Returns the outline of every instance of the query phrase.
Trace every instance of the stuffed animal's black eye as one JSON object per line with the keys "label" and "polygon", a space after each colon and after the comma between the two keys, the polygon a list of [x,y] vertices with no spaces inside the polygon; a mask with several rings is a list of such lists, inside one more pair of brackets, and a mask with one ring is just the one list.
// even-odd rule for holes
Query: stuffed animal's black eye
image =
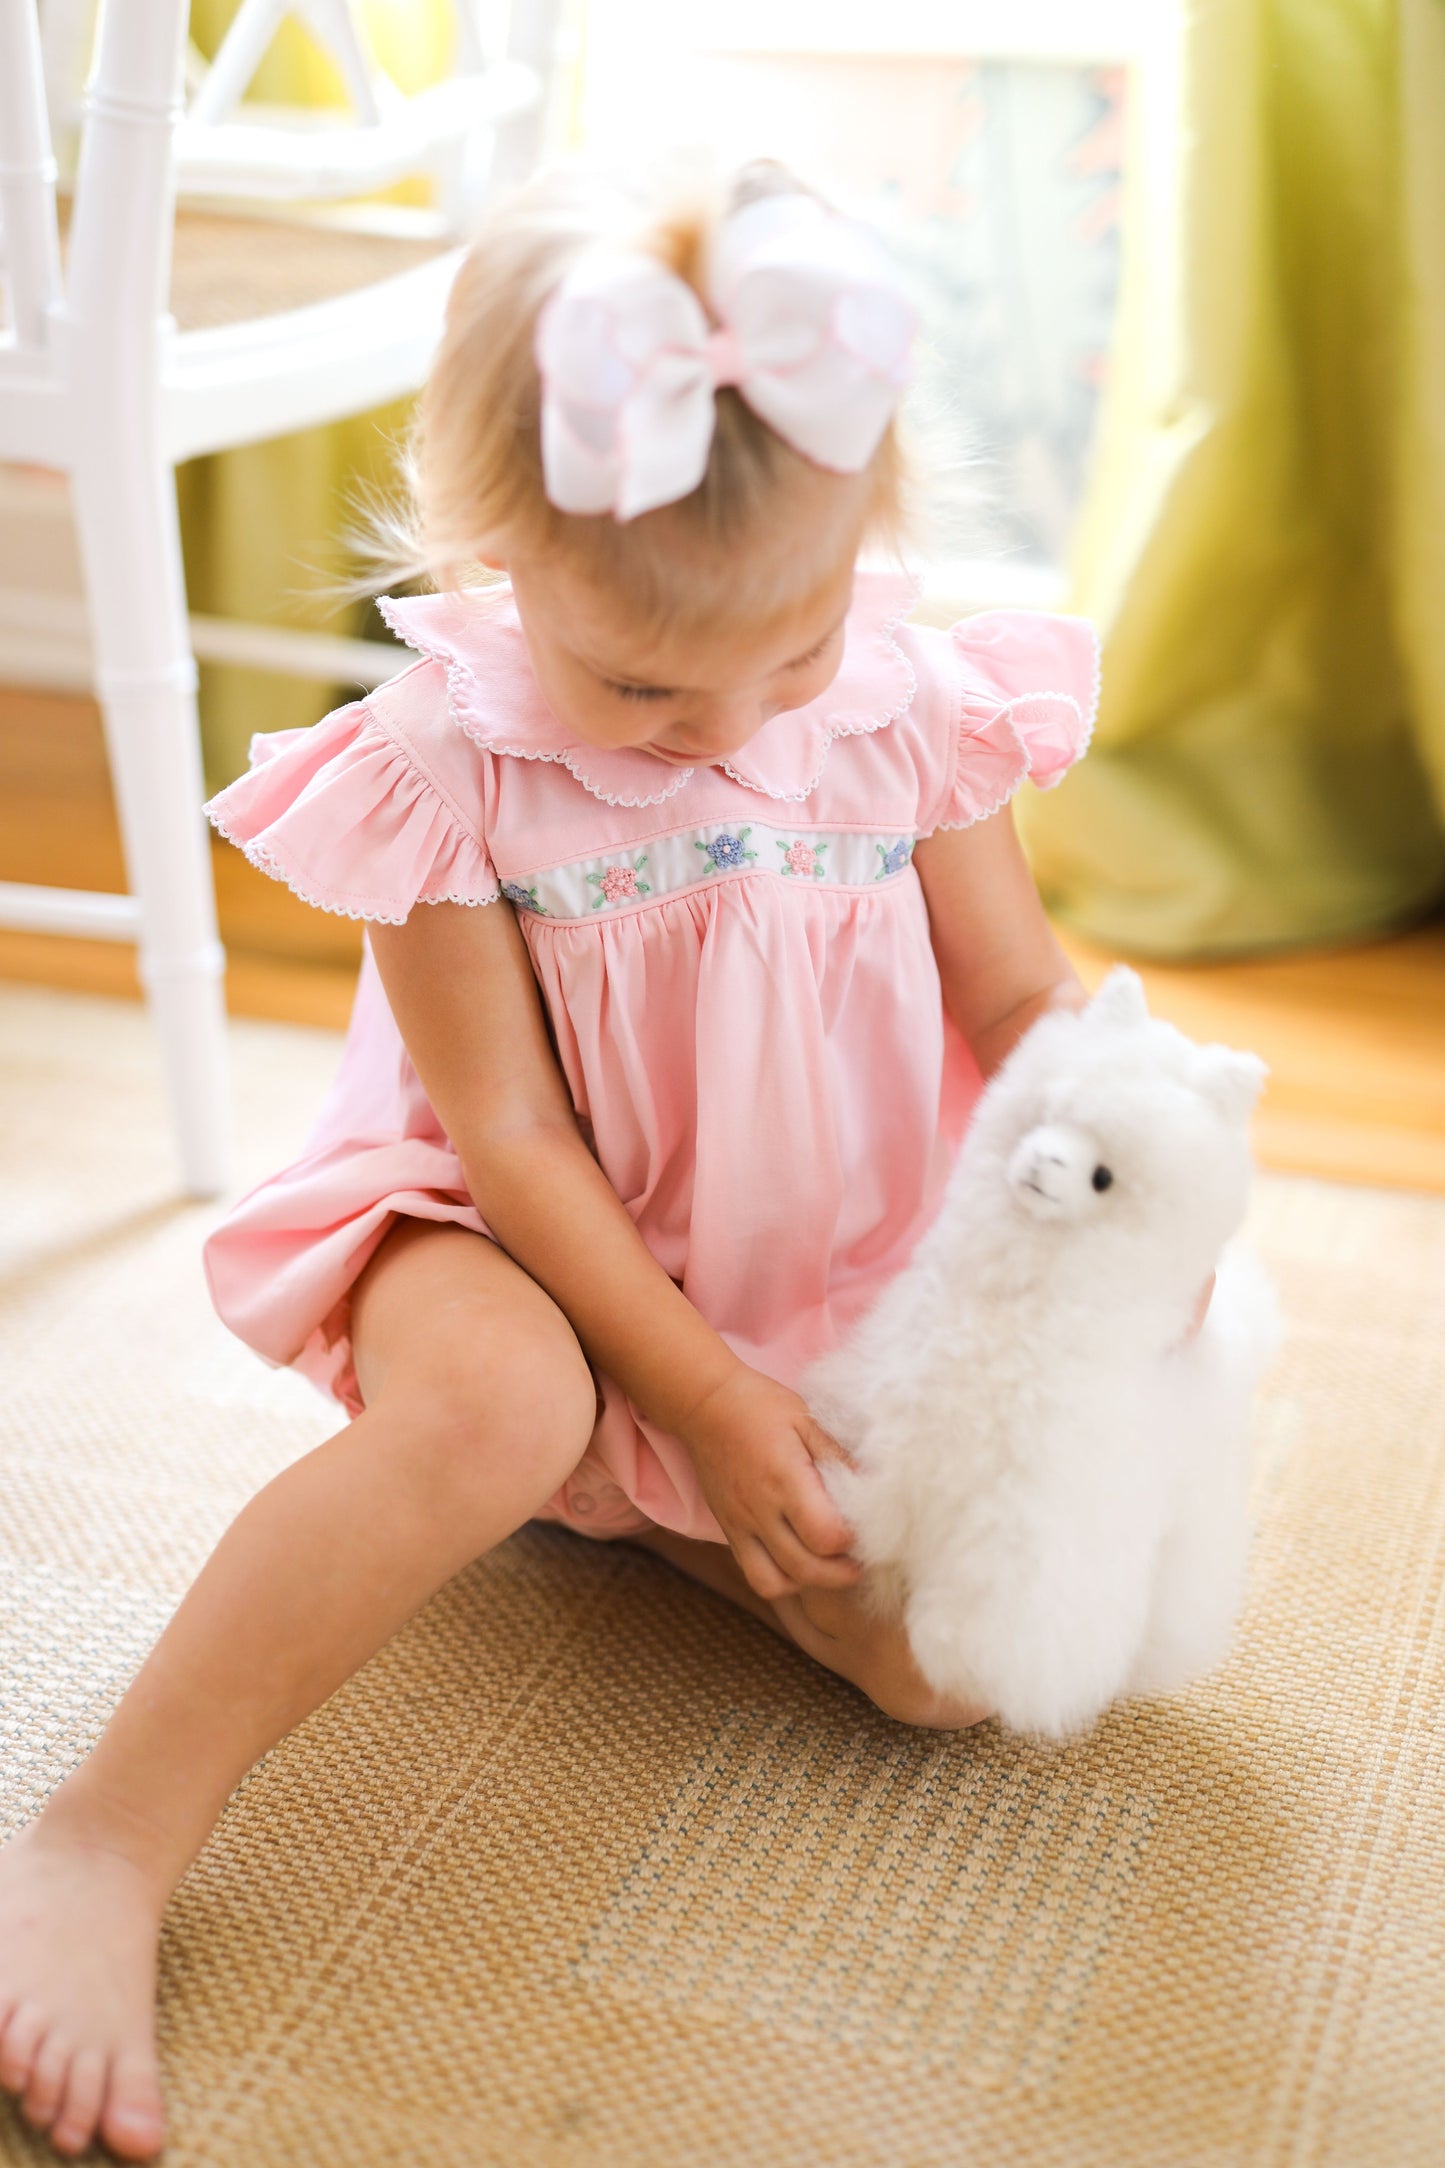
{"label": "stuffed animal's black eye", "polygon": [[1095,1191],[1102,1192],[1106,1190],[1113,1184],[1114,1178],[1111,1169],[1102,1163],[1095,1167],[1092,1177],[1092,1185]]}

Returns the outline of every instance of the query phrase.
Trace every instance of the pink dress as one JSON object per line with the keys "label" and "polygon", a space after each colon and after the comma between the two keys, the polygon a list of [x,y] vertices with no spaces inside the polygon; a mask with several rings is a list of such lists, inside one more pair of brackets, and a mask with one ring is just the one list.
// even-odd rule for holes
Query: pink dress
{"label": "pink dress", "polygon": [[[418,902],[510,903],[522,926],[583,1132],[655,1258],[739,1356],[789,1385],[867,1307],[928,1225],[980,1084],[969,1050],[944,1013],[922,888],[910,859],[917,838],[991,815],[1026,779],[1050,788],[1087,746],[1096,698],[1096,643],[1084,620],[1008,612],[973,617],[947,633],[903,623],[915,593],[906,578],[859,573],[839,676],[813,704],[775,716],[726,765],[691,769],[573,742],[540,697],[510,594],[440,595],[382,605],[389,623],[425,660],[312,728],[256,738],[251,772],[210,802],[211,819],[253,862],[323,910],[399,924]],[[270,1363],[294,1365],[353,1414],[361,1411],[348,1334],[349,1289],[398,1213],[486,1232],[455,1153],[413,1070],[368,953],[339,1074],[299,1159],[246,1195],[208,1241],[205,1264],[218,1313]],[[623,1535],[650,1524],[720,1541],[683,1445],[639,1415],[613,1379],[600,1377],[598,1423],[585,1458],[550,1504],[549,1515],[595,1535]]]}

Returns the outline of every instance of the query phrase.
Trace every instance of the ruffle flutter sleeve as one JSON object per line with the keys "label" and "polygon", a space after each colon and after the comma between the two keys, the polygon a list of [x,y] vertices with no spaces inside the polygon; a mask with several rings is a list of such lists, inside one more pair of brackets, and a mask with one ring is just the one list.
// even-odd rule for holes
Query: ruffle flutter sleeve
{"label": "ruffle flutter sleeve", "polygon": [[237,845],[250,862],[317,908],[353,918],[401,924],[418,902],[481,905],[497,900],[499,882],[482,840],[452,801],[362,701],[337,710],[311,728],[259,735],[250,744],[251,771],[210,800],[204,809],[219,832]]}
{"label": "ruffle flutter sleeve", "polygon": [[920,824],[920,832],[968,826],[998,810],[1027,778],[1043,790],[1054,788],[1087,748],[1093,730],[1098,694],[1098,645],[1093,626],[1084,618],[1018,611],[980,613],[953,626],[950,659],[956,676],[953,731],[942,793]]}

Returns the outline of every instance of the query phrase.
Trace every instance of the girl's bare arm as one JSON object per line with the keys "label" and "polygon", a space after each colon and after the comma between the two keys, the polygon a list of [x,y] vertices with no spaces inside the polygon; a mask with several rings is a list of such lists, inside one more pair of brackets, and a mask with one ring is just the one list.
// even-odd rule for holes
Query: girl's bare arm
{"label": "girl's bare arm", "polygon": [[771,1597],[803,1585],[850,1586],[859,1570],[845,1555],[851,1536],[812,1464],[839,1451],[796,1396],[743,1363],[709,1326],[653,1257],[583,1140],[551,1044],[525,943],[509,906],[419,905],[403,926],[373,926],[370,941],[391,1008],[424,1088],[460,1158],[471,1195],[501,1245],[559,1303],[593,1364],[616,1378],[644,1414],[687,1444],[709,1503],[758,1594]]}
{"label": "girl's bare arm", "polygon": [[445,904],[418,907],[404,926],[372,928],[372,948],[394,1016],[427,1094],[461,1159],[471,1193],[498,1240],[559,1303],[591,1354],[628,1387],[648,1414],[670,1430],[686,1420],[698,1400],[737,1364],[731,1353],[652,1258],[580,1135],[568,1092],[550,1044],[526,946],[508,905],[473,909]]}
{"label": "girl's bare arm", "polygon": [[1088,997],[1049,926],[1007,807],[968,828],[936,832],[918,844],[914,859],[924,890],[946,1006],[987,1078],[1037,1017],[1052,1006],[1082,1007]]}

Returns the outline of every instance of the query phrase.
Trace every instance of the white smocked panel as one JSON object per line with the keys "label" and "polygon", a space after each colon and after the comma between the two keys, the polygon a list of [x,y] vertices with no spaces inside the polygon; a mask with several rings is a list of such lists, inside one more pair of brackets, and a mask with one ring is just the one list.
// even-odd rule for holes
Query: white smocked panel
{"label": "white smocked panel", "polygon": [[915,838],[910,834],[799,830],[751,822],[709,825],[656,838],[637,848],[625,848],[540,869],[502,882],[502,892],[517,909],[548,918],[584,920],[732,878],[763,874],[795,884],[867,889],[899,877],[911,861]]}

